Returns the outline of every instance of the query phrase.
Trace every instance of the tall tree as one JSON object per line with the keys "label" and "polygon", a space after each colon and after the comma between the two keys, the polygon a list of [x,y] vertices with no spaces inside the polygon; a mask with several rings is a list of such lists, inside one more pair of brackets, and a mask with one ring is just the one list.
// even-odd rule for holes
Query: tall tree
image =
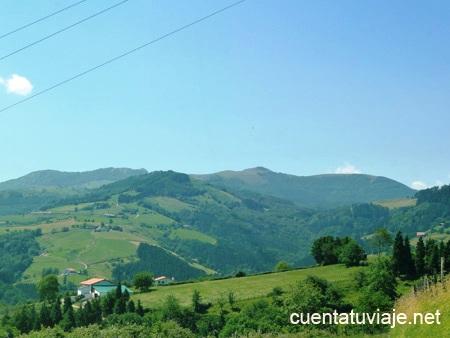
{"label": "tall tree", "polygon": [[404,241],[404,256],[405,268],[405,272],[407,276],[412,277],[416,274],[414,261],[412,256],[410,243],[408,235],[406,235]]}
{"label": "tall tree", "polygon": [[393,264],[393,268],[397,276],[405,273],[404,264],[405,263],[404,258],[405,260],[404,254],[405,252],[403,239],[401,231],[398,231],[395,237],[393,245],[392,254]]}
{"label": "tall tree", "polygon": [[418,276],[423,276],[425,273],[425,246],[422,237],[420,236],[419,238],[416,246],[415,263],[416,272]]}
{"label": "tall tree", "polygon": [[56,298],[53,303],[50,311],[50,315],[52,322],[52,326],[55,325],[57,325],[62,319],[62,314],[60,300],[59,298]]}
{"label": "tall tree", "polygon": [[192,297],[192,301],[193,311],[196,313],[200,312],[201,306],[201,300],[202,298],[200,293],[196,288],[193,292]]}
{"label": "tall tree", "polygon": [[377,228],[371,238],[371,241],[372,245],[376,247],[378,252],[378,256],[379,258],[383,249],[389,247],[392,243],[392,239],[390,233],[384,228]]}
{"label": "tall tree", "polygon": [[38,290],[40,299],[44,301],[52,301],[57,297],[59,290],[59,283],[56,275],[52,274],[43,277],[38,284],[37,288]]}

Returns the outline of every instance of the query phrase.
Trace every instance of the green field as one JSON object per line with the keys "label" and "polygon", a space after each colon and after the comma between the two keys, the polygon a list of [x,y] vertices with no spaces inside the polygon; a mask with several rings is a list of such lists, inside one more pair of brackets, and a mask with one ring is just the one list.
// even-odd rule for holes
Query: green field
{"label": "green field", "polygon": [[304,279],[308,276],[313,275],[327,280],[338,285],[345,290],[346,300],[353,301],[357,296],[357,292],[354,287],[353,276],[356,271],[360,269],[366,269],[362,267],[346,268],[344,265],[334,265],[330,266],[309,268],[276,273],[262,274],[238,278],[204,281],[200,282],[158,287],[153,288],[151,292],[142,294],[136,294],[132,297],[140,300],[144,306],[152,308],[160,306],[168,295],[173,295],[178,298],[182,305],[190,305],[193,291],[198,290],[202,296],[203,302],[210,302],[215,303],[221,295],[226,295],[231,291],[234,293],[238,301],[243,301],[265,297],[274,287],[279,286],[283,288],[289,287],[289,285]]}
{"label": "green field", "polygon": [[416,206],[417,202],[417,199],[415,198],[408,199],[404,198],[400,199],[401,198],[397,199],[375,202],[374,204],[380,205],[386,207],[390,209],[395,209],[405,207],[412,207]]}

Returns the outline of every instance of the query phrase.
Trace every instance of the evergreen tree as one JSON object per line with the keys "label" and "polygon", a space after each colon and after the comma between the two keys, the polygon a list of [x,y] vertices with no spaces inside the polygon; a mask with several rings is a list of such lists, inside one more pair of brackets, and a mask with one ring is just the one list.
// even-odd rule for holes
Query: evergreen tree
{"label": "evergreen tree", "polygon": [[116,299],[120,299],[122,296],[122,287],[120,282],[119,282],[116,289]]}
{"label": "evergreen tree", "polygon": [[13,322],[15,327],[22,333],[29,333],[32,329],[32,323],[30,320],[28,310],[26,305],[23,305],[15,314],[13,318]]}
{"label": "evergreen tree", "polygon": [[408,235],[406,235],[404,241],[404,256],[405,268],[406,268],[405,272],[409,277],[413,277],[416,274],[414,261],[412,256],[410,243]]}
{"label": "evergreen tree", "polygon": [[116,314],[124,314],[126,311],[126,303],[127,303],[125,298],[123,297],[120,298],[115,300],[115,302],[113,312]]}
{"label": "evergreen tree", "polygon": [[435,240],[431,239],[428,239],[425,244],[425,272],[429,274],[436,274],[439,268],[439,250]]}
{"label": "evergreen tree", "polygon": [[55,325],[57,325],[62,319],[62,313],[61,309],[60,300],[59,298],[56,298],[53,303],[51,308],[50,315],[52,322],[52,326]]}
{"label": "evergreen tree", "polygon": [[104,315],[107,316],[113,313],[116,299],[115,295],[112,291],[107,293],[106,297],[102,298],[102,310]]}
{"label": "evergreen tree", "polygon": [[72,307],[72,303],[71,298],[67,292],[64,298],[63,309],[63,314],[65,314],[68,310],[68,309]]}
{"label": "evergreen tree", "polygon": [[192,299],[192,304],[193,310],[195,313],[199,313],[201,308],[201,300],[202,298],[199,291],[196,288],[193,292]]}
{"label": "evergreen tree", "polygon": [[80,327],[84,327],[89,325],[90,324],[91,324],[89,320],[90,313],[89,313],[92,308],[90,301],[86,301],[88,302],[85,302],[84,306],[79,308],[75,313],[75,316],[76,326]]}
{"label": "evergreen tree", "polygon": [[40,310],[39,315],[39,322],[42,327],[51,327],[53,323],[50,312],[50,310],[45,303],[43,303]]}
{"label": "evergreen tree", "polygon": [[136,312],[140,317],[144,316],[145,312],[143,308],[140,300],[138,299],[137,305],[136,308]]}
{"label": "evergreen tree", "polygon": [[425,273],[425,246],[422,237],[419,237],[416,248],[415,262],[416,272],[418,276],[423,276]]}
{"label": "evergreen tree", "polygon": [[394,272],[395,272],[397,276],[405,273],[404,265],[405,261],[404,252],[405,254],[404,244],[402,235],[401,231],[398,231],[396,235],[394,240],[392,253],[393,263]]}
{"label": "evergreen tree", "polygon": [[36,311],[35,306],[34,304],[31,304],[28,310],[28,316],[30,323],[31,329],[34,330],[39,330],[40,326],[38,314]]}
{"label": "evergreen tree", "polygon": [[69,331],[76,326],[76,323],[74,311],[72,307],[70,307],[64,315],[62,320],[59,324],[59,325],[63,330],[67,332]]}
{"label": "evergreen tree", "polygon": [[430,261],[430,274],[435,275],[440,271],[440,262],[439,249],[437,244],[436,243],[433,247],[432,255]]}
{"label": "evergreen tree", "polygon": [[445,246],[444,259],[444,267],[447,273],[450,269],[450,240],[448,240]]}
{"label": "evergreen tree", "polygon": [[127,304],[126,312],[130,313],[134,313],[136,312],[136,308],[135,304],[133,300],[129,300]]}
{"label": "evergreen tree", "polygon": [[93,323],[98,323],[98,324],[102,322],[102,311],[100,299],[96,298],[91,301],[92,305],[92,319]]}

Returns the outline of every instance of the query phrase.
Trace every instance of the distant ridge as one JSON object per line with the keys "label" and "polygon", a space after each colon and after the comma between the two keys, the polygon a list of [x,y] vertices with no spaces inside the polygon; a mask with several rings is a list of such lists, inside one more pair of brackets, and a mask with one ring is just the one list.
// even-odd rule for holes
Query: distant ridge
{"label": "distant ridge", "polygon": [[125,179],[132,176],[137,176],[147,174],[147,170],[143,169],[117,168],[104,168],[96,170],[81,172],[65,172],[54,170],[43,170],[33,172],[19,178],[10,180],[0,183],[0,191],[9,190],[20,190],[41,187],[53,186],[67,188],[95,188],[102,185]]}
{"label": "distant ridge", "polygon": [[411,197],[417,192],[401,183],[385,177],[360,174],[328,174],[308,176],[298,176],[281,173],[276,173],[264,167],[258,167],[239,171],[224,171],[212,174],[191,176],[207,183],[217,185],[228,189],[252,191],[290,200],[298,205],[321,209],[327,209],[355,203],[367,203],[398,198]]}

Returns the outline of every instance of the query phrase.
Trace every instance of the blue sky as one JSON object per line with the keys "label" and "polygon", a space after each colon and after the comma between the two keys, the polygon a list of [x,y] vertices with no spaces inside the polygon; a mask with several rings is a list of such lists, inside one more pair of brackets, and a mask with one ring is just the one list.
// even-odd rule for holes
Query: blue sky
{"label": "blue sky", "polygon": [[[198,174],[263,166],[275,171],[298,175],[355,172],[388,177],[417,188],[450,183],[449,129],[450,123],[450,1],[348,1],[248,0],[232,8],[52,90],[1,112],[1,160],[0,182],[38,170],[83,171],[106,167],[125,167],[175,171]],[[229,1],[156,1],[130,0],[113,9],[0,61],[0,110],[5,108],[233,3]],[[0,58],[121,1],[88,0],[64,12],[0,39]],[[78,1],[28,1],[2,0],[0,15],[0,36]]]}

